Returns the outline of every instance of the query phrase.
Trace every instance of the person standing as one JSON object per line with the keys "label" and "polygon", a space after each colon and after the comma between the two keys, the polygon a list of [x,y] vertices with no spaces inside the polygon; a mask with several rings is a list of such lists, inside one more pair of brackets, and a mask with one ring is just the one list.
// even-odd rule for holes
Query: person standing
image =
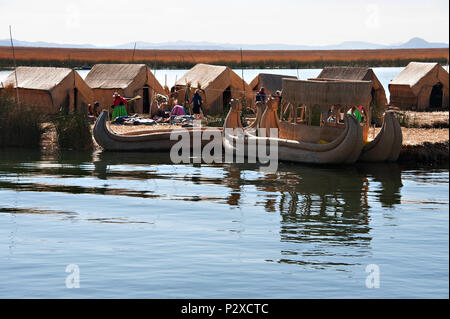
{"label": "person standing", "polygon": [[359,121],[357,122],[361,123],[362,121],[362,116],[358,108],[354,106],[352,106],[352,108],[346,113],[351,114]]}
{"label": "person standing", "polygon": [[113,95],[113,106],[112,120],[113,120],[118,117],[123,116],[128,116],[125,106],[125,105],[128,101],[127,99],[122,97],[116,91]]}
{"label": "person standing", "polygon": [[257,92],[255,100],[256,102],[260,101],[262,104],[262,106],[261,109],[263,113],[265,109],[265,103],[267,96],[265,92],[264,86],[263,88],[262,86],[258,92]]}
{"label": "person standing", "polygon": [[203,102],[201,97],[199,93],[201,92],[199,91],[201,90],[197,89],[194,94],[192,99],[191,102],[193,106],[194,119],[196,120],[201,119],[202,107]]}

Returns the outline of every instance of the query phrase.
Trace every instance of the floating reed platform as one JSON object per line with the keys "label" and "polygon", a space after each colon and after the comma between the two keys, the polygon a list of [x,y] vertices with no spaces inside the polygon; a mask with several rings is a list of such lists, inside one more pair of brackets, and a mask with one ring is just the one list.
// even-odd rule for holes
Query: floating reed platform
{"label": "floating reed platform", "polygon": [[404,144],[401,149],[398,161],[400,163],[432,164],[444,164],[449,162],[449,142],[448,140],[444,142],[426,142],[416,145],[412,145]]}

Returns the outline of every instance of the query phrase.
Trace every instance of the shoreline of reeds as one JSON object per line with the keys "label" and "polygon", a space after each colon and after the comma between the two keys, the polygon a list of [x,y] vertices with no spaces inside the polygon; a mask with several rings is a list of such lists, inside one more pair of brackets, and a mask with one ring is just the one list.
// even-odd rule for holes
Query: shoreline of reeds
{"label": "shoreline of reeds", "polygon": [[406,144],[402,145],[402,146],[398,160],[398,163],[405,164],[418,164],[435,165],[449,163],[449,140],[442,142],[425,142],[420,144],[414,145],[410,145]]}
{"label": "shoreline of reeds", "polygon": [[[27,105],[18,101],[14,94],[14,90],[11,86],[0,91],[0,113],[2,116],[0,123],[0,150],[11,147],[15,148],[36,149],[45,150],[49,145],[51,149],[66,150],[74,150],[89,151],[93,149],[92,134],[89,122],[86,114],[80,113],[68,113],[60,112],[54,115],[44,115],[40,112],[32,105]],[[51,136],[50,141],[49,140],[48,136]]]}
{"label": "shoreline of reeds", "polygon": [[[304,61],[293,60],[281,61],[271,59],[256,61],[228,61],[224,60],[206,61],[173,61],[151,60],[135,60],[131,61],[115,60],[98,60],[94,61],[86,60],[48,60],[26,59],[17,59],[16,64],[22,66],[57,67],[65,67],[79,69],[91,67],[96,64],[104,63],[108,64],[117,63],[147,64],[152,69],[189,69],[199,63],[227,66],[233,69],[313,69],[334,66],[376,67],[404,67],[411,61],[410,59],[362,60],[342,61],[344,60],[326,60]],[[7,70],[12,69],[14,64],[12,59],[0,59],[0,70]],[[436,62],[446,66],[447,59],[432,59],[428,58],[420,59],[414,59],[418,62]]]}

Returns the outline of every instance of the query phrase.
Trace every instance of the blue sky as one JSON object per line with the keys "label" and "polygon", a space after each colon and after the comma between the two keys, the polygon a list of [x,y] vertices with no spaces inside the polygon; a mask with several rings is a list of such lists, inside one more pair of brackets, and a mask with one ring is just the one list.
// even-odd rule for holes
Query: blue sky
{"label": "blue sky", "polygon": [[184,41],[200,41],[242,44],[259,44],[272,43],[318,45],[334,44],[346,41],[364,41],[385,44],[404,42],[413,37],[420,37],[432,42],[449,42],[449,5],[447,0],[415,1],[386,1],[308,1],[292,0],[260,1],[246,0],[211,1],[201,0],[168,0],[164,1],[144,0],[94,0],[62,1],[0,0],[0,39],[9,38],[9,25],[12,25],[14,38],[29,41],[42,41],[62,43],[88,43],[98,45],[113,45],[137,41],[155,42]]}

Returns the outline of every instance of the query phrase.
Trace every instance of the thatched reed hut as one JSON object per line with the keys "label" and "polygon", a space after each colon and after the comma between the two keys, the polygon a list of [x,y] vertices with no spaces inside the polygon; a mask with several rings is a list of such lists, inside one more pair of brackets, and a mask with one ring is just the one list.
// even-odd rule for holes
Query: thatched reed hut
{"label": "thatched reed hut", "polygon": [[[5,80],[0,87],[5,87],[10,86],[18,89],[19,97],[19,101],[24,104],[29,106],[36,107],[42,114],[55,114],[61,109],[70,112],[76,111],[81,112],[87,112],[88,104],[93,103],[94,99],[94,95],[92,91],[89,87],[76,71],[68,68],[44,67],[18,67]],[[17,87],[16,84],[16,75],[17,77]]]}
{"label": "thatched reed hut", "polygon": [[274,94],[278,90],[282,91],[282,79],[284,78],[297,79],[297,77],[293,76],[274,74],[260,73],[250,82],[250,86],[254,92],[259,91],[261,87],[263,87],[267,95]]}
{"label": "thatched reed hut", "polygon": [[383,86],[371,68],[363,67],[345,67],[325,67],[317,77],[317,78],[312,80],[339,80],[362,81],[372,81],[372,87],[371,94],[372,98],[370,102],[371,108],[375,107],[384,109],[387,103],[386,93]]}
{"label": "thatched reed hut", "polygon": [[203,109],[206,113],[213,114],[222,113],[227,106],[231,99],[242,99],[245,95],[245,101],[248,107],[251,105],[253,93],[248,84],[238,75],[228,67],[203,64],[197,64],[185,74],[180,79],[176,81],[175,85],[172,89],[174,96],[178,101],[178,103],[187,106],[186,101],[191,99],[195,89],[202,88],[203,103],[204,101]]}
{"label": "thatched reed hut", "polygon": [[394,105],[402,109],[422,110],[431,109],[441,109],[449,107],[449,74],[440,64],[435,63],[410,62],[405,69],[396,76],[389,84],[390,98],[390,104]]}
{"label": "thatched reed hut", "polygon": [[155,94],[166,94],[163,88],[146,64],[96,64],[87,75],[85,79],[86,83],[91,87],[97,100],[102,108],[110,110],[110,107],[113,103],[113,96],[114,92],[118,92],[122,97],[134,97],[139,95],[143,98],[132,102],[127,105],[127,111],[134,113],[154,113],[156,110],[156,103],[153,98]]}

